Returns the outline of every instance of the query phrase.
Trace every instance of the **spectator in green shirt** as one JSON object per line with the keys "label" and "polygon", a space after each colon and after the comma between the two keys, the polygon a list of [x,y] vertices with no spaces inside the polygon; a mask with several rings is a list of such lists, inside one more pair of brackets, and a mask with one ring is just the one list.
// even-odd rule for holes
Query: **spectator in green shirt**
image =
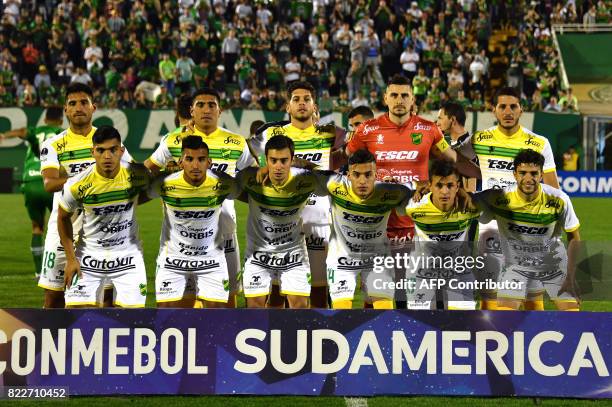
{"label": "spectator in green shirt", "polygon": [[168,53],[162,53],[162,60],[158,63],[159,73],[162,84],[167,90],[170,95],[174,96],[175,74],[176,67],[174,63],[170,58]]}
{"label": "spectator in green shirt", "polygon": [[155,101],[153,107],[156,109],[172,109],[174,106],[174,100],[167,90],[165,86],[162,85],[160,88],[161,92],[156,96]]}
{"label": "spectator in green shirt", "polygon": [[430,83],[429,78],[425,76],[425,72],[424,68],[419,68],[416,76],[414,77],[412,82],[413,86],[413,92],[417,102],[420,107],[425,100],[428,87]]}

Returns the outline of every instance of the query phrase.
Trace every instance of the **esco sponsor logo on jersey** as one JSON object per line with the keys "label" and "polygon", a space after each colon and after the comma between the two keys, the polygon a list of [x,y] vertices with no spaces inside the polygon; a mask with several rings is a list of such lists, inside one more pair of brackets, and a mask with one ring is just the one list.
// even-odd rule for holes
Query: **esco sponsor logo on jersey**
{"label": "esco sponsor logo on jersey", "polygon": [[103,215],[111,215],[111,214],[124,212],[130,210],[133,206],[133,202],[127,202],[129,203],[113,205],[102,207],[94,207],[93,209],[94,215],[98,216]]}
{"label": "esco sponsor logo on jersey", "polygon": [[464,234],[464,230],[460,232],[448,234],[429,234],[428,236],[430,240],[435,241],[453,241],[458,239]]}
{"label": "esco sponsor logo on jersey", "polygon": [[290,216],[294,215],[298,212],[300,208],[296,208],[288,210],[281,210],[271,209],[263,207],[259,206],[261,213],[265,215],[282,217],[286,216]]}
{"label": "esco sponsor logo on jersey", "polygon": [[356,215],[349,213],[345,212],[343,214],[344,216],[344,220],[346,220],[357,223],[369,224],[373,224],[380,223],[384,218],[384,216],[377,216],[373,217],[360,215]]}
{"label": "esco sponsor logo on jersey", "polygon": [[308,160],[312,162],[316,162],[321,161],[322,157],[323,157],[322,153],[296,153],[294,154],[296,158],[300,158],[306,160]]}
{"label": "esco sponsor logo on jersey", "polygon": [[418,156],[419,152],[411,150],[409,151],[376,151],[377,160],[415,160]]}
{"label": "esco sponsor logo on jersey", "polygon": [[68,164],[69,169],[68,173],[73,174],[79,173],[93,164],[95,163],[93,162],[84,162],[82,163],[76,163]]}
{"label": "esco sponsor logo on jersey", "polygon": [[489,159],[488,162],[489,163],[488,168],[491,169],[496,169],[507,170],[511,171],[514,170],[514,164],[512,161],[508,161],[495,159]]}
{"label": "esco sponsor logo on jersey", "polygon": [[215,212],[214,210],[200,211],[180,211],[176,210],[175,209],[174,214],[177,219],[207,219],[211,217]]}
{"label": "esco sponsor logo on jersey", "polygon": [[220,172],[227,172],[228,166],[228,164],[226,163],[212,163],[210,167],[211,170],[214,170]]}
{"label": "esco sponsor logo on jersey", "polygon": [[548,231],[548,227],[535,227],[529,226],[519,225],[512,223],[508,223],[508,230],[514,232],[531,235],[544,235]]}

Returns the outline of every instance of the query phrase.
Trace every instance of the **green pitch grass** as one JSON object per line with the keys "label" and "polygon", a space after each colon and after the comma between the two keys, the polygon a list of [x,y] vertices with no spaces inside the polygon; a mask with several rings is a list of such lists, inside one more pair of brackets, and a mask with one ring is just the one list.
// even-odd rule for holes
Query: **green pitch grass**
{"label": "green pitch grass", "polygon": [[[350,403],[341,397],[289,397],[207,396],[207,398],[187,396],[160,397],[83,397],[71,399],[73,403],[87,403],[88,407],[128,404],[133,407],[146,406],[186,406],[206,404],[210,406],[237,407],[265,406],[278,405],[309,406],[314,404],[327,406],[366,405],[371,407],[452,405],[457,406],[526,406],[537,405],[574,407],[575,406],[610,405],[609,401],[592,401],[559,399],[440,397],[377,397],[364,399],[367,403]],[[0,194],[0,211],[3,215],[0,232],[0,308],[38,308],[42,307],[43,291],[37,287],[29,248],[31,228],[23,202],[22,196],[17,194]],[[149,293],[147,299],[147,306],[154,306],[154,282],[153,277],[158,246],[162,212],[160,201],[153,201],[139,207],[138,215],[146,265],[149,277]],[[609,240],[612,224],[612,220],[608,215],[612,199],[573,199],[575,209],[581,221],[581,236],[583,240]],[[243,252],[245,247],[246,213],[246,205],[237,202],[239,244]],[[583,302],[583,309],[587,311],[612,311],[612,302]],[[19,406],[33,405],[40,406],[40,401],[29,400],[17,402]],[[64,401],[42,401],[43,405],[55,405]],[[3,405],[12,405],[17,403],[4,401]]]}

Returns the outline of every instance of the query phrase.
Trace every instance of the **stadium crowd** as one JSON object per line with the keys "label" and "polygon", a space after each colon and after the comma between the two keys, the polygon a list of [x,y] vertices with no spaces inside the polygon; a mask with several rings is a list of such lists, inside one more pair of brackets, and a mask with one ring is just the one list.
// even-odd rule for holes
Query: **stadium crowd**
{"label": "stadium crowd", "polygon": [[420,111],[435,110],[449,100],[456,100],[468,110],[478,111],[486,109],[485,96],[492,92],[489,81],[491,70],[489,40],[494,29],[514,30],[517,34],[504,52],[509,64],[504,76],[508,86],[521,86],[527,110],[565,111],[578,109],[575,97],[561,89],[559,77],[559,59],[552,45],[550,24],[565,22],[610,22],[610,12],[605,1],[496,1],[385,1],[349,0],[304,2],[295,0],[266,1],[140,0],[131,1],[67,0],[4,0],[0,29],[0,106],[48,106],[62,104],[63,89],[69,82],[81,82],[94,86],[98,105],[109,108],[173,108],[176,95],[209,85],[221,92],[224,108],[253,108],[273,111],[282,109],[285,103],[284,87],[287,83],[302,79],[313,83],[318,90],[321,112],[346,111],[361,104],[381,108],[381,91],[386,80],[395,73],[403,73],[411,79]]}

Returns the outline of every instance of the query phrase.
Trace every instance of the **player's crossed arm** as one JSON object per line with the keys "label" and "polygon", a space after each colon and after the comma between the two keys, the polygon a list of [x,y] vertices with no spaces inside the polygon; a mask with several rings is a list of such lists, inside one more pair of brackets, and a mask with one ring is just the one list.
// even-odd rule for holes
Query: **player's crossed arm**
{"label": "player's crossed arm", "polygon": [[66,263],[64,271],[64,284],[69,289],[76,274],[80,279],[81,275],[80,264],[76,257],[73,238],[73,232],[72,215],[78,208],[80,204],[75,198],[71,189],[73,182],[64,186],[63,192],[59,199],[57,225],[61,244],[64,249],[66,258]]}

